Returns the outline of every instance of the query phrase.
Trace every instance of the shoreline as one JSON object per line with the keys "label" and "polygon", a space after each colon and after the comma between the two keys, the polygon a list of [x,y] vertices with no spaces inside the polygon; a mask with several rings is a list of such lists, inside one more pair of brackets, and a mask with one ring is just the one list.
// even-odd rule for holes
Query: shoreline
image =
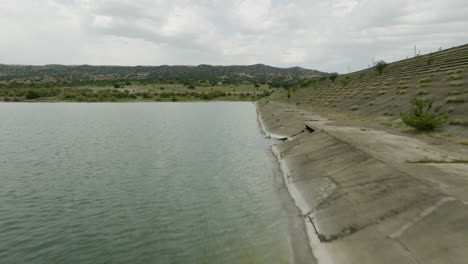
{"label": "shoreline", "polygon": [[[289,197],[294,204],[295,208],[301,213],[301,222],[303,226],[303,231],[305,232],[308,245],[307,246],[311,251],[315,259],[309,259],[310,263],[333,264],[326,255],[317,253],[320,244],[320,240],[315,231],[315,228],[307,216],[307,203],[299,193],[294,184],[289,183],[288,178],[288,167],[286,160],[282,159],[279,151],[275,144],[270,147],[270,151],[273,157],[281,175],[281,178],[285,187]],[[257,119],[261,131],[264,136],[280,140],[284,139],[289,140],[288,136],[268,132],[263,120],[262,115],[258,107],[258,103],[254,102],[257,114]],[[282,145],[282,142],[277,143]]]}
{"label": "shoreline", "polygon": [[129,100],[130,101],[76,101],[0,101],[0,103],[6,103],[10,104],[21,103],[91,103],[89,104],[96,103],[208,103],[212,102],[233,103],[256,103],[256,101],[246,100],[191,100],[169,101],[171,100],[163,101],[156,101],[142,100],[138,101],[138,100],[133,101]]}
{"label": "shoreline", "polygon": [[330,256],[330,254],[326,249],[321,246],[320,238],[317,234],[317,230],[313,223],[307,215],[309,211],[306,209],[309,207],[303,196],[299,192],[295,184],[288,182],[288,173],[289,169],[286,160],[282,159],[279,151],[276,146],[272,146],[272,152],[276,158],[279,163],[284,182],[290,196],[294,202],[296,207],[299,209],[302,215],[310,249],[312,250],[313,254],[316,259],[317,263],[324,264],[334,264]]}

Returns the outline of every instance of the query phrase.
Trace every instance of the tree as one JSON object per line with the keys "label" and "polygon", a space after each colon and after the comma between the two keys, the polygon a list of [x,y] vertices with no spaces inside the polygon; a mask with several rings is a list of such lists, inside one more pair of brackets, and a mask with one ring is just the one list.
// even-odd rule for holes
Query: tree
{"label": "tree", "polygon": [[375,66],[375,68],[379,74],[381,74],[385,71],[384,70],[388,65],[385,61],[381,60],[377,62]]}
{"label": "tree", "polygon": [[331,73],[333,74],[329,75],[329,78],[333,83],[335,80],[338,76],[338,74],[336,73]]}
{"label": "tree", "polygon": [[39,93],[38,92],[33,90],[29,90],[26,94],[26,99],[30,100],[39,98],[40,97],[41,97]]}
{"label": "tree", "polygon": [[448,117],[448,113],[440,111],[442,106],[438,106],[433,109],[434,98],[422,99],[416,97],[411,100],[412,108],[409,113],[400,113],[402,119],[404,123],[419,130],[425,131],[429,130],[433,130],[442,126],[447,121]]}

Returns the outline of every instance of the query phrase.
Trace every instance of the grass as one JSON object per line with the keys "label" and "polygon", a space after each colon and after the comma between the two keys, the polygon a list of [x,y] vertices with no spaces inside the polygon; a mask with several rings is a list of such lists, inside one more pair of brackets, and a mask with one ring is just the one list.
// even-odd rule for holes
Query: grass
{"label": "grass", "polygon": [[447,160],[437,160],[426,158],[422,158],[424,159],[414,160],[408,160],[405,162],[410,163],[468,163],[468,160],[459,159]]}
{"label": "grass", "polygon": [[460,69],[453,69],[455,70],[451,70],[447,71],[448,76],[449,75],[462,73],[461,72],[464,70]]}
{"label": "grass", "polygon": [[379,123],[379,124],[389,127],[398,129],[402,127],[403,126],[405,125],[401,122],[395,121],[382,121],[380,122]]}
{"label": "grass", "polygon": [[461,86],[465,83],[462,81],[451,81],[450,83],[449,81],[449,86],[455,87],[457,86]]}
{"label": "grass", "polygon": [[451,125],[455,125],[468,126],[468,121],[466,120],[454,119],[456,120],[452,120],[448,123]]}
{"label": "grass", "polygon": [[466,93],[468,93],[468,90],[463,90],[465,91],[453,91],[448,93],[448,95],[458,95]]}
{"label": "grass", "polygon": [[425,90],[422,90],[418,91],[417,95],[423,95],[430,94]]}
{"label": "grass", "polygon": [[465,102],[465,98],[461,97],[451,97],[453,98],[448,98],[446,101],[446,103],[463,103]]}
{"label": "grass", "polygon": [[446,81],[451,81],[458,80],[462,79],[462,76],[459,74],[453,74],[449,75],[446,79]]}
{"label": "grass", "polygon": [[416,88],[421,88],[430,87],[430,84],[428,83],[420,83],[416,85]]}
{"label": "grass", "polygon": [[424,77],[419,80],[420,85],[422,83],[430,83],[432,80],[432,78],[428,76],[426,77]]}
{"label": "grass", "polygon": [[377,94],[379,95],[383,95],[387,92],[383,90],[380,90],[380,92],[379,90]]}
{"label": "grass", "polygon": [[405,94],[408,92],[404,89],[400,90],[395,93],[399,95]]}

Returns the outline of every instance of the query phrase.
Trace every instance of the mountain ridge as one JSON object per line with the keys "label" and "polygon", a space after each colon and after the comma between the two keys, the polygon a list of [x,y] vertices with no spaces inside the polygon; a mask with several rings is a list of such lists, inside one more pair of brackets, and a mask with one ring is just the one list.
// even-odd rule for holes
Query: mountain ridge
{"label": "mountain ridge", "polygon": [[211,65],[207,64],[191,65],[170,65],[148,66],[130,66],[90,65],[86,64],[78,65],[65,65],[57,64],[35,65],[26,65],[0,64],[0,80],[27,79],[45,77],[53,77],[61,79],[92,79],[98,77],[102,78],[106,76],[114,78],[140,78],[144,77],[151,78],[167,78],[171,79],[186,78],[212,80],[238,76],[247,76],[254,79],[263,79],[275,77],[292,78],[298,78],[305,79],[322,76],[327,76],[328,73],[300,67],[279,68],[263,64],[243,65]]}

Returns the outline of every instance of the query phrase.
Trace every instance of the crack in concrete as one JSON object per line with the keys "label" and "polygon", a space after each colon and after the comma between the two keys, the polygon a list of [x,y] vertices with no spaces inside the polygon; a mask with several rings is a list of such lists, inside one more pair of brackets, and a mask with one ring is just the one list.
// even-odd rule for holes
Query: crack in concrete
{"label": "crack in concrete", "polygon": [[422,264],[417,257],[415,257],[408,247],[402,242],[398,239],[394,239],[409,255],[409,257],[417,263],[420,264]]}
{"label": "crack in concrete", "polygon": [[448,202],[453,201],[457,200],[456,199],[452,197],[445,197],[440,200],[434,205],[430,207],[427,208],[416,217],[401,227],[396,231],[389,236],[390,238],[394,239],[400,237],[404,232],[410,228],[415,224],[429,215],[436,210],[441,206]]}

